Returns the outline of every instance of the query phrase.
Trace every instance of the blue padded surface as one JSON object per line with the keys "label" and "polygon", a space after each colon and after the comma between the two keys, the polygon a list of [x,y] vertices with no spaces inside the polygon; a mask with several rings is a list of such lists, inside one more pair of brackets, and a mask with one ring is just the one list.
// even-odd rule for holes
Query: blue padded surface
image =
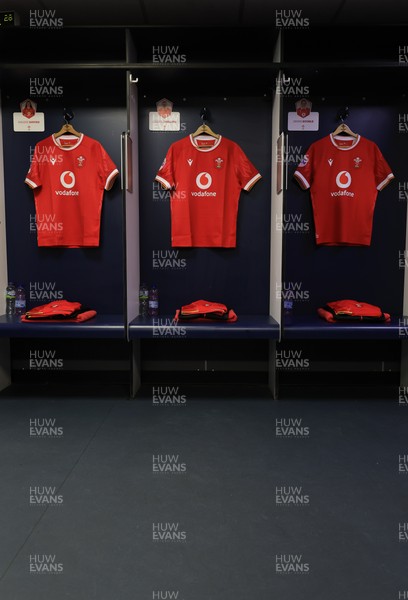
{"label": "blue padded surface", "polygon": [[0,316],[0,337],[19,338],[125,338],[125,331],[123,315],[116,314],[112,315],[105,315],[101,314],[96,316],[88,321],[82,323],[66,322],[51,322],[21,323],[19,317],[3,315]]}
{"label": "blue padded surface", "polygon": [[172,316],[161,316],[154,319],[150,317],[144,318],[138,317],[131,322],[129,328],[129,339],[148,338],[166,339],[215,338],[243,339],[247,338],[264,339],[279,339],[279,325],[272,317],[260,315],[238,316],[237,322],[204,321],[182,322],[175,323]]}
{"label": "blue padded surface", "polygon": [[408,339],[408,317],[391,317],[391,322],[381,323],[353,322],[342,322],[330,323],[322,319],[317,315],[313,316],[293,316],[288,320],[284,321],[282,339],[374,339],[378,340],[385,339]]}

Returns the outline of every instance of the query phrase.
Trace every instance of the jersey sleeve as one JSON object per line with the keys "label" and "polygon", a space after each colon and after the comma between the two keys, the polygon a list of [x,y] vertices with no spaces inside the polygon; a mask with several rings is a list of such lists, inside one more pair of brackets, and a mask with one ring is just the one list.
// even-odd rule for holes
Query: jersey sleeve
{"label": "jersey sleeve", "polygon": [[155,180],[159,182],[164,188],[168,190],[172,188],[176,185],[174,173],[173,162],[173,146],[170,147],[162,164],[156,175]]}
{"label": "jersey sleeve", "polygon": [[30,167],[25,179],[25,183],[31,188],[33,189],[41,187],[42,183],[39,155],[38,144],[35,147],[34,153]]}
{"label": "jersey sleeve", "polygon": [[101,157],[100,162],[100,174],[103,184],[104,190],[110,190],[112,187],[117,176],[119,172],[116,166],[104,148],[100,146]]}
{"label": "jersey sleeve", "polygon": [[388,184],[394,177],[390,167],[387,162],[384,158],[382,154],[377,145],[375,145],[375,181],[377,189],[380,191],[385,188]]}
{"label": "jersey sleeve", "polygon": [[236,156],[235,160],[236,164],[236,172],[241,189],[246,191],[250,191],[257,181],[259,181],[262,177],[256,168],[248,158],[240,147],[236,144]]}
{"label": "jersey sleeve", "polygon": [[313,147],[312,145],[304,155],[302,160],[299,164],[293,176],[299,184],[301,188],[306,189],[310,188],[313,180],[312,164],[313,152]]}

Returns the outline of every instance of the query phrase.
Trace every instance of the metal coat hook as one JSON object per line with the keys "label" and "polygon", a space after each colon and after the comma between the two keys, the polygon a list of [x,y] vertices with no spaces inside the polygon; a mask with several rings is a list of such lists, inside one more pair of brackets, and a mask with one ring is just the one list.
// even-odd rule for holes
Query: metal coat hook
{"label": "metal coat hook", "polygon": [[68,108],[64,108],[63,112],[64,116],[64,120],[67,125],[73,120],[74,116],[74,114],[72,110]]}
{"label": "metal coat hook", "polygon": [[350,107],[346,106],[338,112],[337,117],[337,121],[341,121],[343,123],[349,116],[349,108]]}
{"label": "metal coat hook", "polygon": [[133,77],[131,73],[129,75],[129,82],[132,83],[137,83],[138,81],[138,77],[134,78]]}
{"label": "metal coat hook", "polygon": [[207,108],[205,107],[204,106],[201,110],[200,115],[203,125],[209,120],[209,112]]}

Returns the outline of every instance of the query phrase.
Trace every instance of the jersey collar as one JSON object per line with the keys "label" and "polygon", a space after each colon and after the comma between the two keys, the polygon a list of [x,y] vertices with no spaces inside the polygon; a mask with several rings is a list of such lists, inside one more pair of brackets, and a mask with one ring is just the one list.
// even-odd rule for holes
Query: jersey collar
{"label": "jersey collar", "polygon": [[[55,138],[53,133],[52,138],[55,145],[57,145],[59,149],[66,151],[70,151],[76,148],[80,145],[83,140],[84,134],[81,133],[80,137],[78,139],[77,143],[71,146],[66,146],[68,147],[63,146],[58,142],[59,138]],[[70,136],[66,136],[72,139],[72,135]],[[62,135],[61,138],[64,138],[64,135]]]}
{"label": "jersey collar", "polygon": [[216,141],[213,146],[209,147],[201,147],[197,146],[192,135],[189,136],[191,143],[195,149],[201,152],[209,152],[213,150],[217,147],[218,147],[221,142],[222,136],[220,135],[218,139]]}
{"label": "jersey collar", "polygon": [[334,146],[339,150],[343,151],[347,151],[355,148],[360,141],[361,137],[359,134],[356,139],[351,136],[341,136],[340,140],[341,139],[348,140],[354,140],[354,142],[351,146],[345,147],[339,146],[336,142],[336,137],[331,133],[329,137]]}

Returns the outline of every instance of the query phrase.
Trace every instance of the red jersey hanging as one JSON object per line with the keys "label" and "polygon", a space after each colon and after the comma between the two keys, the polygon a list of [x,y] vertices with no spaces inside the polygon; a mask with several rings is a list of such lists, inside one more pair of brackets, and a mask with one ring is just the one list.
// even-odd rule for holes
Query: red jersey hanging
{"label": "red jersey hanging", "polygon": [[241,190],[249,191],[261,176],[239,146],[234,142],[221,136],[217,139],[206,136],[193,137],[191,135],[172,144],[155,179],[165,188],[171,190],[171,246],[196,247],[235,247],[237,218],[239,199]]}
{"label": "red jersey hanging", "polygon": [[320,245],[354,245],[369,246],[371,242],[374,209],[378,192],[382,190],[394,177],[389,166],[375,143],[360,136],[354,137],[335,136],[331,134],[313,143],[309,148],[294,174],[301,187],[305,189],[310,188],[315,227],[316,243]]}
{"label": "red jersey hanging", "polygon": [[33,189],[35,202],[38,246],[78,247],[99,246],[100,222],[104,190],[110,190],[118,173],[116,166],[98,141],[82,134],[78,138],[68,134],[57,137],[52,135],[36,144],[30,169],[24,181]]}

